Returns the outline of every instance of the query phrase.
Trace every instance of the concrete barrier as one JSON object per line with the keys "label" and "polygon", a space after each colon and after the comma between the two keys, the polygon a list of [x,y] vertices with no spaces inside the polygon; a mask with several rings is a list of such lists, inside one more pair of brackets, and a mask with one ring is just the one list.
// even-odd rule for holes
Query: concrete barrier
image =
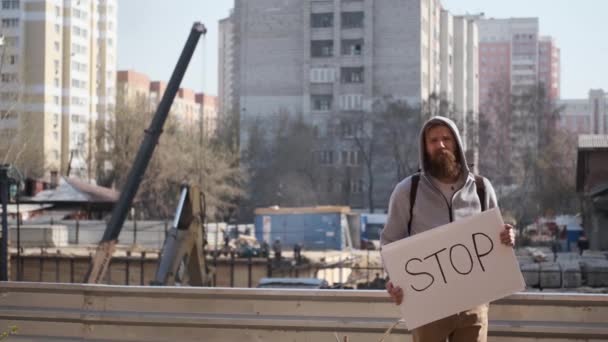
{"label": "concrete barrier", "polygon": [[[390,303],[384,291],[362,290],[290,290],[116,286],[102,285],[0,282],[0,330],[15,324],[20,332],[9,341],[247,341],[335,341],[334,333],[349,337],[349,342],[366,341],[379,341],[386,330],[396,321],[399,314],[397,307]],[[580,341],[608,339],[608,295],[523,293],[511,296],[492,304],[490,314],[490,341]],[[385,341],[411,341],[409,332],[400,324]]]}

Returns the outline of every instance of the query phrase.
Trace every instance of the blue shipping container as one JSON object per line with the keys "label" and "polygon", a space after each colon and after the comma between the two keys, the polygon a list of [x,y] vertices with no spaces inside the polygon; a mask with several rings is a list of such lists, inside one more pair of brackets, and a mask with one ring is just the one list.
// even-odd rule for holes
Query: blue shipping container
{"label": "blue shipping container", "polygon": [[266,241],[271,245],[275,240],[279,239],[283,249],[292,249],[296,243],[302,244],[303,248],[307,250],[341,250],[348,246],[352,245],[348,235],[348,226],[345,212],[338,210],[332,213],[326,210],[319,212],[312,207],[309,213],[295,210],[290,213],[288,209],[270,210],[262,209],[256,210],[255,223],[255,236],[258,241]]}

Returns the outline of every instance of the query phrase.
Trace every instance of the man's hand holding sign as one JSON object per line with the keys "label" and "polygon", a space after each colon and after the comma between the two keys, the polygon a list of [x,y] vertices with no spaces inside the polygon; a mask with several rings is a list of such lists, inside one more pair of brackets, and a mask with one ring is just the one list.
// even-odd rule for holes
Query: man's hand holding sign
{"label": "man's hand holding sign", "polygon": [[512,227],[503,223],[498,209],[493,209],[414,236],[385,245],[382,250],[383,261],[391,279],[387,289],[396,302],[401,308],[407,327],[412,329],[439,319],[503,297],[524,289],[525,285],[517,264],[517,260],[511,247],[514,241]]}

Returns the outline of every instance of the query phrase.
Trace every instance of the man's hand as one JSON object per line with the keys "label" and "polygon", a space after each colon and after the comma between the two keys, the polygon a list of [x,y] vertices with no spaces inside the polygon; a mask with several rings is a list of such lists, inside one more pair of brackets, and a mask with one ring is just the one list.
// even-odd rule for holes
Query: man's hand
{"label": "man's hand", "polygon": [[389,280],[386,284],[386,289],[393,301],[396,305],[400,305],[402,303],[403,299],[403,290],[398,286],[393,286],[393,283]]}
{"label": "man's hand", "polygon": [[509,224],[505,224],[504,226],[504,230],[500,231],[500,236],[501,242],[505,245],[513,247],[515,243],[515,233],[513,228],[514,227]]}

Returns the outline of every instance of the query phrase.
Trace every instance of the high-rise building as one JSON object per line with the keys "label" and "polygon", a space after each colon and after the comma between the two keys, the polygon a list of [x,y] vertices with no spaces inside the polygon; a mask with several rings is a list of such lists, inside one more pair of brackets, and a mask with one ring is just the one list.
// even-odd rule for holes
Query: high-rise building
{"label": "high-rise building", "polygon": [[553,100],[558,99],[560,94],[560,51],[553,38],[546,36],[540,36],[538,18],[517,18],[503,19],[485,18],[481,15],[478,20],[479,30],[480,92],[482,112],[487,112],[492,93],[505,89],[509,90],[513,94],[518,94],[528,90],[541,82],[544,86],[547,96]]}
{"label": "high-rise building", "polygon": [[[318,159],[321,164],[328,167],[354,166],[349,171],[352,197],[348,204],[355,206],[364,206],[365,171],[361,157],[352,135],[355,118],[371,113],[375,103],[384,99],[405,100],[411,105],[423,105],[449,83],[451,98],[455,97],[456,79],[465,87],[458,94],[461,117],[470,111],[477,111],[476,44],[476,22],[459,16],[455,21],[462,24],[456,36],[451,19],[444,20],[450,32],[443,42],[455,45],[452,52],[442,56],[442,8],[439,0],[285,0],[260,0],[256,1],[236,0],[234,12],[229,20],[233,26],[233,63],[235,104],[240,116],[241,149],[246,148],[248,131],[245,127],[257,118],[284,113],[302,116],[318,133]],[[380,205],[385,207],[390,191],[395,183],[394,177],[377,182],[374,186]],[[454,76],[442,84],[442,70]],[[220,59],[220,63],[230,63],[228,58]],[[231,67],[220,64],[220,71]],[[417,142],[415,137],[403,137],[412,141]],[[223,27],[229,27],[227,22],[221,21]]]}
{"label": "high-rise building", "polygon": [[557,101],[557,105],[563,109],[561,113],[559,125],[564,129],[575,134],[604,134],[608,134],[608,96],[604,90],[600,89],[593,89],[589,91],[589,95],[587,99],[565,99]]}
{"label": "high-rise building", "polygon": [[210,137],[216,135],[219,127],[219,101],[217,96],[209,95],[202,93],[196,93],[196,102],[200,107],[200,117],[202,120],[201,124],[206,135]]}
{"label": "high-rise building", "polygon": [[[25,171],[31,175],[48,178],[53,171],[95,181],[96,126],[111,119],[114,102],[115,88],[117,0],[98,0],[62,1],[52,0],[34,1],[6,0],[2,2],[0,35],[4,37],[5,46],[0,51],[2,58],[0,90],[3,100],[0,106],[8,120],[1,119],[0,127],[10,139],[3,148],[7,151],[19,151],[20,155],[38,161],[37,165]],[[13,161],[24,168],[22,161],[18,158]]]}
{"label": "high-rise building", "polygon": [[[203,129],[207,136],[212,136],[216,131],[218,116],[217,101],[217,97],[201,93],[197,93],[193,90],[188,88],[180,88],[177,93],[170,110],[170,117],[175,119],[182,128],[197,129]],[[167,87],[167,83],[162,81],[151,81],[147,75],[131,70],[122,70],[117,72],[117,98],[118,104],[135,106],[140,110],[145,110],[153,113],[157,108]],[[144,104],[148,108],[141,108]],[[149,123],[143,123],[144,126]]]}
{"label": "high-rise building", "polygon": [[537,153],[529,146],[538,146],[539,130],[544,128],[538,126],[537,121],[530,118],[531,112],[526,94],[542,94],[538,92],[542,89],[545,97],[544,104],[552,104],[559,98],[560,88],[559,50],[551,37],[540,37],[539,18],[516,18],[502,19],[488,18],[481,15],[476,17],[479,29],[479,78],[480,112],[488,126],[489,133],[485,141],[480,144],[485,148],[486,160],[497,159],[494,154],[503,160],[487,167],[501,170],[502,178],[496,180],[498,184],[507,185],[517,181],[517,170],[521,169],[520,163],[524,154]]}
{"label": "high-rise building", "polygon": [[224,115],[231,114],[234,108],[234,65],[235,61],[234,54],[234,32],[233,15],[231,12],[230,16],[219,21],[218,55],[219,64],[218,71],[218,111]]}

